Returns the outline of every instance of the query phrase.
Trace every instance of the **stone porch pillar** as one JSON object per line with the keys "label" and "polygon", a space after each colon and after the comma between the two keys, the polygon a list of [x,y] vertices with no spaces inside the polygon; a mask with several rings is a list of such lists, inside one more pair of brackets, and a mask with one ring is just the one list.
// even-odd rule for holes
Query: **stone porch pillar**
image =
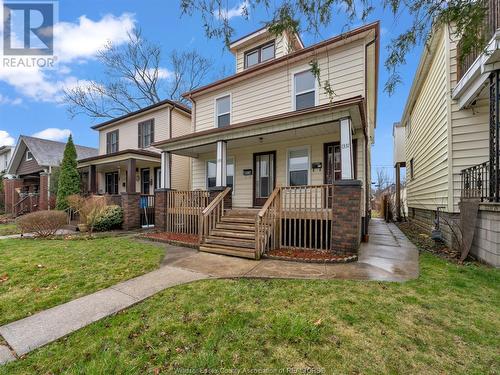
{"label": "stone porch pillar", "polygon": [[49,206],[49,173],[45,172],[41,172],[40,175],[39,196],[38,205],[38,209],[41,210],[48,210]]}
{"label": "stone porch pillar", "polygon": [[[128,193],[122,193],[121,196],[123,212],[124,216],[123,229],[128,230],[136,229],[140,228],[140,194],[135,192],[131,193],[127,192]],[[135,175],[135,169],[134,171],[134,177]],[[135,183],[135,177],[134,180]]]}
{"label": "stone porch pillar", "polygon": [[342,253],[357,253],[360,245],[361,237],[361,224],[362,182],[359,180],[342,180],[334,182],[333,192],[332,213],[332,236],[331,240],[332,246],[332,250]]}
{"label": "stone porch pillar", "polygon": [[167,231],[167,215],[168,211],[167,200],[167,196],[170,189],[160,188],[155,190],[155,229],[163,232]]}

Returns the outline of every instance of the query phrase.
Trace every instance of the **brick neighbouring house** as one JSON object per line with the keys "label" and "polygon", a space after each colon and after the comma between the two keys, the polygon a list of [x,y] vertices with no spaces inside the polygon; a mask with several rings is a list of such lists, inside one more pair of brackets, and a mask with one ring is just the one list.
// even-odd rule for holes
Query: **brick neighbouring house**
{"label": "brick neighbouring house", "polygon": [[[15,216],[32,211],[48,209],[51,198],[50,194],[51,178],[54,168],[58,168],[62,160],[66,143],[48,140],[27,136],[21,135],[13,152],[11,160],[7,169],[8,177],[4,179],[5,212],[10,215]],[[77,158],[84,158],[97,155],[97,149],[83,146],[75,145],[77,153]]]}

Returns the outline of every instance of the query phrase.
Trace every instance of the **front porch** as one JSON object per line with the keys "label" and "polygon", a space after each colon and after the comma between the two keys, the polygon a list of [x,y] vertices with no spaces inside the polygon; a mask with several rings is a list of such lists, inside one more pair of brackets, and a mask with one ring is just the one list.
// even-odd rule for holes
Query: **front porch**
{"label": "front porch", "polygon": [[[210,252],[256,259],[276,249],[334,252],[338,254],[352,255],[356,253],[368,219],[366,195],[367,177],[365,141],[366,130],[360,106],[351,103],[340,111],[328,106],[312,109],[285,119],[276,119],[246,126],[242,125],[204,131],[173,139],[157,146],[163,149],[162,177],[163,189],[157,190],[155,219],[158,229],[169,232],[199,235],[200,250]],[[192,191],[173,191],[169,189],[169,160],[173,154],[192,157]]]}

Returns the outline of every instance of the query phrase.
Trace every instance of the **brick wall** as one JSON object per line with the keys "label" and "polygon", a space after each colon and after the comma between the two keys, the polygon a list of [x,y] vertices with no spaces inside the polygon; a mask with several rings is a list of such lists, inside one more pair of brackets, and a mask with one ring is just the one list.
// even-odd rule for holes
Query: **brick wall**
{"label": "brick wall", "polygon": [[155,192],[155,229],[161,231],[166,231],[167,208],[166,204],[167,196],[169,189],[156,189]]}
{"label": "brick wall", "polygon": [[41,210],[47,210],[48,208],[48,201],[49,181],[49,177],[48,173],[42,172],[40,175],[39,196],[38,209]]}
{"label": "brick wall", "polygon": [[353,252],[357,252],[360,245],[361,235],[361,219],[362,189],[362,182],[358,180],[341,180],[334,183],[333,199],[332,206],[333,221],[332,236],[332,244],[333,250],[340,253]]}
{"label": "brick wall", "polygon": [[122,206],[124,213],[124,218],[123,229],[128,230],[140,228],[140,193],[122,193]]}
{"label": "brick wall", "polygon": [[17,203],[18,199],[18,195],[16,191],[17,188],[21,188],[23,185],[23,179],[4,179],[4,183],[5,205],[5,210],[6,214],[13,215],[13,206]]}

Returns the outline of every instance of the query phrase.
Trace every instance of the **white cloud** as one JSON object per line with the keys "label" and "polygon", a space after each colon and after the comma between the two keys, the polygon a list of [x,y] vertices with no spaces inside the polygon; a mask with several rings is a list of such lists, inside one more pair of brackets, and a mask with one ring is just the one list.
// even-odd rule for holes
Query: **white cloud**
{"label": "white cloud", "polygon": [[69,136],[72,132],[68,129],[50,128],[48,128],[34,134],[31,136],[35,137],[49,140],[60,141],[66,141]]}
{"label": "white cloud", "polygon": [[98,21],[94,21],[88,18],[84,15],[79,18],[77,23],[63,22],[57,23],[54,27],[54,37],[55,55],[58,56],[59,62],[67,63],[80,59],[89,59],[94,57],[98,51],[104,47],[109,42],[119,45],[125,42],[128,38],[127,33],[134,29],[135,20],[133,15],[129,13],[125,13],[118,17],[108,14]]}
{"label": "white cloud", "polygon": [[[84,15],[78,18],[77,22],[59,22],[54,27],[54,38],[55,53],[61,66],[55,71],[34,67],[3,67],[0,63],[0,81],[5,82],[21,94],[37,101],[48,102],[60,102],[62,98],[62,92],[64,88],[76,85],[79,81],[77,77],[71,75],[71,63],[81,63],[95,58],[97,52],[104,47],[106,43],[110,42],[117,45],[123,44],[127,39],[127,32],[133,30],[135,22],[134,16],[129,13],[125,13],[120,16],[105,15],[99,20],[95,21],[91,20]],[[0,29],[0,45],[3,38],[2,28]],[[0,9],[4,1],[0,0]]]}
{"label": "white cloud", "polygon": [[6,146],[4,145],[10,146],[14,145],[15,141],[15,140],[7,131],[1,130],[0,131],[0,146]]}
{"label": "white cloud", "polygon": [[158,73],[158,78],[161,79],[169,79],[173,77],[174,73],[171,71],[167,69],[161,68],[159,68]]}
{"label": "white cloud", "polygon": [[227,18],[229,20],[236,17],[240,17],[245,15],[249,10],[249,4],[248,0],[244,0],[244,1],[234,7],[230,9],[220,9],[218,14],[215,16],[219,19],[225,19]]}
{"label": "white cloud", "polygon": [[22,99],[20,98],[11,98],[0,94],[0,105],[19,105],[22,103]]}

